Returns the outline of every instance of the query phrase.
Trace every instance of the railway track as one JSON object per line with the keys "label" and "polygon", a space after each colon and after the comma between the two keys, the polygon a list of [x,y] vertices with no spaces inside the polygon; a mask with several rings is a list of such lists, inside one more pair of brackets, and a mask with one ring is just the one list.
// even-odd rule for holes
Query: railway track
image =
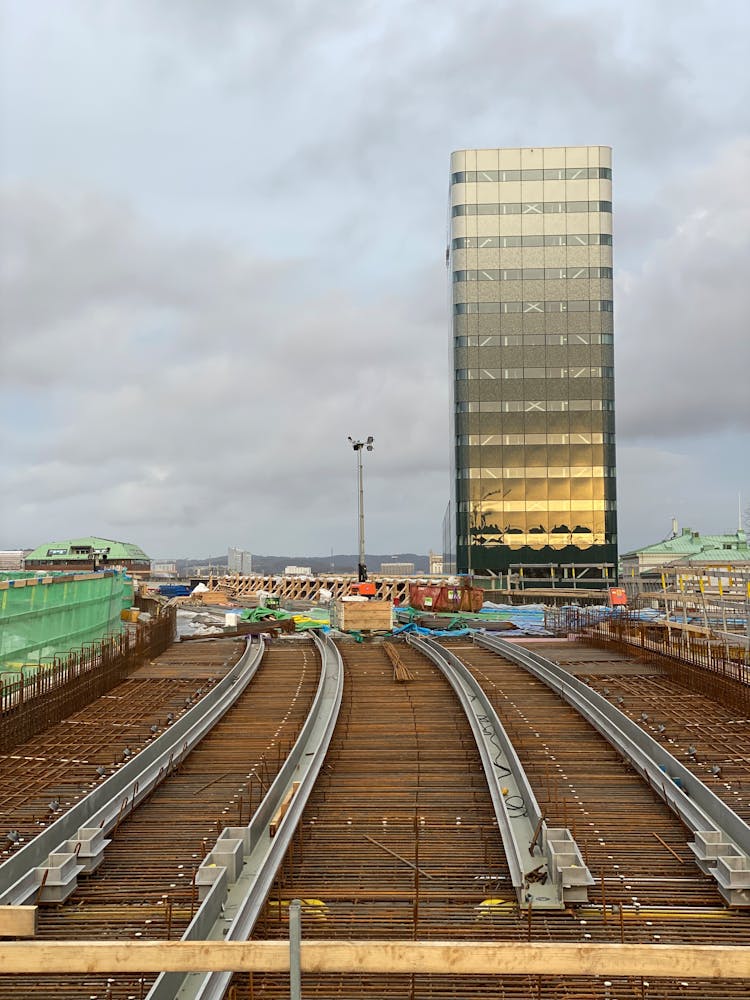
{"label": "railway track", "polygon": [[[76,713],[10,752],[0,754],[0,861],[9,858],[21,843],[26,843],[113,773],[201,699],[204,695],[238,660],[244,648],[242,643],[220,641],[198,646],[175,645],[157,659],[138,668],[129,679]],[[19,839],[14,843],[4,833],[15,829]]]}
{"label": "railway track", "polygon": [[673,681],[658,668],[594,647],[563,642],[535,644],[534,649],[570,670],[614,704],[663,745],[746,821],[750,823],[750,719],[719,701],[686,689]]}
{"label": "railway track", "polygon": [[[304,721],[318,679],[319,661],[310,645],[278,645],[267,651],[258,674],[239,701],[151,798],[120,824],[98,871],[82,880],[66,905],[40,907],[37,937],[43,940],[123,940],[179,939],[199,905],[194,873],[224,826],[246,824],[278,771]],[[195,698],[200,687],[223,675],[245,646],[221,641],[177,646],[144,672],[178,682],[171,699],[155,710],[163,720],[166,707],[179,700],[184,711],[185,690]],[[145,996],[153,977],[34,977],[0,976],[0,998],[55,996],[60,998]],[[142,708],[122,699],[130,694],[130,682],[111,693],[119,708],[119,726],[140,716]],[[185,667],[202,663],[198,676],[184,677]],[[89,715],[99,720],[104,709],[95,702]],[[145,678],[134,678],[134,683],[145,683]],[[153,704],[146,721],[153,716]]]}
{"label": "railway track", "polygon": [[[498,834],[498,823],[470,725],[444,675],[418,651],[399,646],[400,671],[380,644],[340,644],[347,673],[341,712],[325,764],[253,932],[258,939],[287,938],[289,900],[302,898],[303,936],[319,939],[398,939],[750,944],[748,916],[727,909],[714,881],[697,868],[683,826],[603,738],[555,694],[515,664],[466,641],[447,643],[485,689],[520,757],[549,826],[569,827],[595,880],[587,903],[555,912],[522,906]],[[105,938],[138,940],[180,937],[199,906],[194,873],[222,827],[245,825],[279,769],[303,723],[317,680],[317,661],[310,643],[296,641],[272,647],[244,697],[170,779],[120,827],[99,871],[85,880],[67,905],[41,909],[40,938]],[[304,997],[576,997],[722,998],[750,996],[744,982],[642,981],[544,977],[403,976],[305,976]],[[0,996],[144,997],[152,980],[147,977],[0,977]],[[59,771],[2,815],[11,824],[24,814],[31,835],[40,803],[62,782],[61,764],[90,767],[102,750],[99,733],[87,751],[53,761]],[[228,995],[234,999],[289,996],[288,978],[257,973],[234,976]],[[642,676],[631,672],[598,674],[588,676],[615,701],[628,689],[630,715],[638,713]],[[139,708],[129,726],[148,743],[154,712],[165,720],[166,702],[179,698],[175,689],[154,708]],[[649,677],[640,699],[659,699],[660,716],[668,720],[670,697]],[[688,720],[675,718],[662,732],[681,749]],[[68,799],[60,786],[59,802],[74,802],[86,786],[78,780]],[[706,753],[711,735],[723,720],[703,721]],[[214,667],[214,682],[231,664]],[[730,805],[738,791],[727,781]],[[27,745],[14,757],[33,757]],[[692,762],[703,778],[701,758]]]}
{"label": "railway track", "polygon": [[[696,867],[683,825],[602,737],[550,690],[513,663],[465,641],[451,647],[483,683],[515,745],[550,823],[571,827],[597,882],[587,904],[562,912],[521,910],[513,894],[484,783],[460,777],[479,774],[477,751],[445,680],[417,651],[407,650],[400,654],[413,680],[401,685],[393,681],[389,662],[376,647],[346,655],[349,687],[345,715],[335,739],[325,781],[315,792],[302,824],[303,853],[288,859],[255,933],[264,938],[286,937],[285,907],[291,898],[302,898],[303,938],[388,938],[647,943],[749,944],[748,916],[727,909],[713,881]],[[654,998],[691,997],[703,1000],[749,996],[746,983],[667,980],[652,981],[580,979],[508,977],[498,980],[428,976],[345,978],[305,976],[304,997],[497,997]],[[288,984],[282,976],[234,977],[235,998],[287,996]]]}

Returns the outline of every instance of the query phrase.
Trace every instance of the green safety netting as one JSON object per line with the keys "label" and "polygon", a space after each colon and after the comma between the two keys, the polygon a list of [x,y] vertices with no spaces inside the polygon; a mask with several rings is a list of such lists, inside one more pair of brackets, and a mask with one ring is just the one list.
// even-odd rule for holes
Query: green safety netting
{"label": "green safety netting", "polygon": [[132,605],[133,581],[119,570],[76,576],[69,574],[47,574],[43,577],[32,573],[0,574],[0,671],[26,671],[88,643],[96,642],[112,634],[119,634],[122,628],[121,610]]}

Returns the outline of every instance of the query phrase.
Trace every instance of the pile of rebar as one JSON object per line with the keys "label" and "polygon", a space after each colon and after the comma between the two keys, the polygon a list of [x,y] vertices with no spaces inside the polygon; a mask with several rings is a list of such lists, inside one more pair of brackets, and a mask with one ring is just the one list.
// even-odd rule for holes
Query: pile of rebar
{"label": "pile of rebar", "polygon": [[403,662],[401,657],[393,642],[387,641],[383,643],[383,650],[385,651],[393,666],[393,680],[399,682],[406,682],[414,679],[413,675]]}

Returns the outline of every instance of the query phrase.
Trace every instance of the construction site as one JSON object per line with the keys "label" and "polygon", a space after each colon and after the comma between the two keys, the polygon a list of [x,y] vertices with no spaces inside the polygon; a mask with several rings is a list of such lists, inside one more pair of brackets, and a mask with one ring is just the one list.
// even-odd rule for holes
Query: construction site
{"label": "construction site", "polygon": [[[464,594],[447,594],[466,607],[456,629],[417,626],[408,581],[376,582],[372,600],[360,599],[334,627],[306,613],[307,629],[273,629],[278,618],[260,617],[246,636],[224,626],[208,638],[176,639],[177,601],[139,597],[144,620],[128,629],[132,639],[79,654],[3,686],[0,723],[3,843],[0,859],[1,997],[124,998],[227,997],[579,998],[718,998],[750,996],[750,711],[744,579],[709,582],[676,574],[622,608],[548,606],[538,630],[482,620]],[[217,613],[272,593],[295,622],[298,604],[335,591],[336,580],[288,581],[236,577],[213,579],[200,595]],[[395,618],[383,628],[382,603]]]}

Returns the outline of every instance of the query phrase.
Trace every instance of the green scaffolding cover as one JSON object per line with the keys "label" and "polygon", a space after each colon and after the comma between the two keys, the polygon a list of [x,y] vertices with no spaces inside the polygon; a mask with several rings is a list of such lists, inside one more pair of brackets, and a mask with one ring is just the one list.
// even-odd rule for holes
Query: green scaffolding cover
{"label": "green scaffolding cover", "polygon": [[21,671],[50,661],[88,643],[99,641],[122,630],[121,611],[132,604],[133,587],[131,579],[119,570],[85,574],[48,574],[44,577],[31,573],[0,573],[0,671]]}

